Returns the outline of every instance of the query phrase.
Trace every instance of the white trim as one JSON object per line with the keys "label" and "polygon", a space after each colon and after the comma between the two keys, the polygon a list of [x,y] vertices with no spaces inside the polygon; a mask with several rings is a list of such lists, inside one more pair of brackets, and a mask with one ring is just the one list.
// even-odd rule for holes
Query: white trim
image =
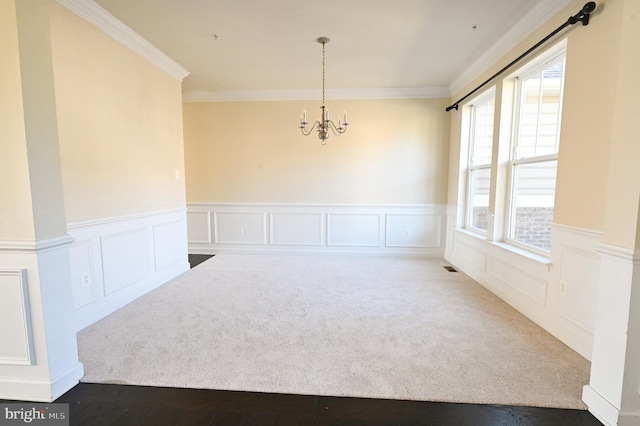
{"label": "white trim", "polygon": [[242,207],[240,208],[255,208],[259,210],[267,207],[286,208],[288,213],[290,208],[306,210],[310,207],[321,208],[341,208],[352,209],[350,208],[365,209],[418,209],[447,207],[446,205],[440,204],[357,204],[335,203],[223,203],[193,202],[195,203],[188,203],[188,210],[193,211],[215,207],[224,208],[224,211],[230,211],[226,208]]}
{"label": "white trim", "polygon": [[67,370],[55,377],[49,380],[44,379],[0,377],[0,399],[23,401],[52,402],[77,384],[84,375],[83,363],[77,362]]}
{"label": "white trim", "polygon": [[[314,100],[321,100],[321,92],[316,89],[311,90],[269,90],[247,91],[193,91],[183,93],[183,102],[206,102],[271,101]],[[447,87],[418,87],[416,88],[373,88],[351,89],[333,89],[327,90],[327,98],[340,100],[363,99],[409,99],[432,98],[451,98],[451,93]]]}
{"label": "white trim", "polygon": [[22,330],[21,343],[24,358],[3,358],[0,352],[0,365],[34,365],[34,348],[30,306],[29,301],[29,294],[27,284],[27,269],[5,268],[0,268],[0,276],[6,276],[15,278],[14,284],[17,286],[19,300],[15,300],[20,310],[21,319],[15,318],[17,321],[10,323],[14,327],[21,326]]}
{"label": "white trim", "polygon": [[[577,300],[570,297],[573,292],[585,291],[590,294],[597,289],[597,273],[584,278],[584,272],[576,264],[576,259],[587,262],[588,270],[599,270],[601,259],[595,249],[601,242],[602,232],[563,225],[552,225],[552,250],[550,259],[539,256],[505,243],[488,241],[484,238],[463,228],[457,228],[455,222],[456,209],[451,205],[448,210],[445,259],[505,301],[587,359],[592,359],[594,332],[591,322],[596,310],[595,301]],[[569,289],[568,298],[560,292],[561,278],[567,279]],[[567,260],[563,254],[572,256]]]}
{"label": "white trim", "polygon": [[588,238],[597,240],[601,241],[604,235],[602,231],[583,228],[562,224],[557,223],[553,222],[553,227],[558,229],[562,231],[568,232],[576,235],[580,235]]}
{"label": "white trim", "polygon": [[[189,269],[187,254],[187,242],[186,207],[97,220],[73,223],[68,225],[70,234],[76,238],[76,242],[71,246],[70,251],[77,250],[81,255],[70,265],[71,279],[75,299],[84,301],[75,307],[75,327],[79,330],[95,322]],[[156,231],[163,225],[171,225],[160,237]],[[128,261],[132,255],[138,258]],[[87,284],[82,283],[86,276]],[[94,296],[90,299],[87,292]]]}
{"label": "white trim", "polygon": [[168,209],[164,210],[147,212],[143,213],[112,217],[86,221],[67,223],[67,231],[95,226],[101,226],[139,219],[145,219],[154,217],[158,217],[175,213],[187,212],[185,207],[180,207],[178,208]]}
{"label": "white trim", "polygon": [[590,413],[592,414],[601,422],[606,426],[616,426],[618,422],[619,409],[613,405],[589,385],[585,385],[583,388],[582,400],[587,406]]}
{"label": "white trim", "polygon": [[[266,253],[363,254],[402,256],[443,256],[447,205],[437,204],[401,204],[376,205],[338,204],[214,203],[195,203],[187,205],[190,214],[209,213],[214,219],[214,227],[210,230],[193,223],[189,231],[189,252],[193,254],[243,253]],[[344,216],[351,217],[357,226],[336,226],[335,219]],[[215,220],[220,214],[229,215],[226,224]],[[286,236],[296,232],[297,237],[278,240],[277,235]],[[280,215],[289,215],[290,221],[273,220]],[[264,227],[258,227],[256,217],[264,218]],[[394,218],[392,225],[386,220],[390,215]],[[416,216],[423,216],[425,221],[416,220]],[[401,243],[388,245],[387,240]],[[364,224],[357,219],[365,217]],[[308,220],[311,215],[318,220]],[[226,237],[220,239],[221,231]],[[302,217],[306,220],[296,220]]]}
{"label": "white trim", "polygon": [[189,75],[188,71],[122,22],[92,0],[55,0],[61,5],[88,22],[94,25],[108,35],[179,81],[182,82],[185,77]]}
{"label": "white trim", "polygon": [[640,250],[636,250],[612,245],[605,243],[601,243],[594,249],[600,254],[630,262],[631,263],[638,264],[640,261]]}
{"label": "white trim", "polygon": [[67,235],[41,240],[31,241],[0,241],[0,253],[38,253],[58,248],[72,243],[75,239]]}
{"label": "white trim", "polygon": [[533,7],[495,43],[489,48],[460,75],[449,86],[449,90],[452,94],[456,94],[462,90],[503,57],[537,29],[543,23],[547,21],[557,14],[572,1],[570,0],[541,0]]}

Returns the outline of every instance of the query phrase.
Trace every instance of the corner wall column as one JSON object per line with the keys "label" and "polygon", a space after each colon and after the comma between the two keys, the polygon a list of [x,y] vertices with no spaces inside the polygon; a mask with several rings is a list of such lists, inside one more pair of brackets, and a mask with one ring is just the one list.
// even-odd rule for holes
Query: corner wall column
{"label": "corner wall column", "polygon": [[39,0],[11,0],[0,3],[0,49],[4,62],[0,69],[0,126],[3,130],[0,140],[0,157],[4,162],[0,176],[0,208],[0,319],[3,340],[0,346],[0,399],[12,399],[50,402],[75,385],[83,375],[82,365],[78,360],[76,337],[73,321],[73,308],[68,249],[72,239],[67,235],[59,148],[51,39],[49,24],[50,2]]}

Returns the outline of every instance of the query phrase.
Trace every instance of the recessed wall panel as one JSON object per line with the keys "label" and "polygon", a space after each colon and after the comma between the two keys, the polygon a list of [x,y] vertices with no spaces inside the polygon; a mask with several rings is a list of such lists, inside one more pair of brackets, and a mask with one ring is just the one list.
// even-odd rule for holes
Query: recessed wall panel
{"label": "recessed wall panel", "polygon": [[320,246],[322,243],[322,213],[273,213],[270,215],[271,233],[271,244],[276,245],[309,246]]}
{"label": "recessed wall panel", "polygon": [[26,269],[0,269],[0,337],[2,341],[0,345],[0,364],[15,365],[33,365],[34,356],[27,283]]}
{"label": "recessed wall panel", "polygon": [[357,247],[377,247],[381,246],[380,228],[381,224],[381,214],[355,213],[329,213],[327,216],[327,246],[334,246]]}
{"label": "recessed wall panel", "polygon": [[189,211],[187,214],[187,219],[188,241],[191,244],[211,244],[212,238],[210,212]]}
{"label": "recessed wall panel", "polygon": [[266,245],[266,226],[265,213],[259,212],[255,213],[251,212],[214,212],[215,232],[215,243],[222,244],[257,245]]}
{"label": "recessed wall panel", "polygon": [[533,275],[524,270],[516,267],[512,264],[493,258],[491,265],[491,272],[493,276],[511,288],[528,297],[540,305],[544,306],[546,302],[547,281]]}
{"label": "recessed wall panel", "polygon": [[597,300],[597,292],[600,270],[600,262],[598,258],[586,252],[574,248],[562,247],[561,266],[559,281],[559,290],[557,296],[557,312],[589,331],[593,333]]}
{"label": "recessed wall panel", "polygon": [[147,249],[149,241],[147,228],[125,232],[118,234],[101,237],[101,242],[104,284],[106,296],[139,280],[151,273],[149,266],[150,262],[149,256],[151,251]]}
{"label": "recessed wall panel", "polygon": [[71,279],[73,292],[74,308],[77,309],[95,301],[95,278],[93,274],[93,268],[91,256],[91,240],[75,241],[69,248],[69,252]]}
{"label": "recessed wall panel", "polygon": [[440,247],[440,239],[442,216],[431,214],[388,214],[386,217],[386,247],[407,247],[430,248]]}
{"label": "recessed wall panel", "polygon": [[187,261],[187,248],[184,242],[184,236],[185,232],[184,225],[184,221],[174,221],[153,226],[155,262],[156,271],[162,270],[181,261]]}

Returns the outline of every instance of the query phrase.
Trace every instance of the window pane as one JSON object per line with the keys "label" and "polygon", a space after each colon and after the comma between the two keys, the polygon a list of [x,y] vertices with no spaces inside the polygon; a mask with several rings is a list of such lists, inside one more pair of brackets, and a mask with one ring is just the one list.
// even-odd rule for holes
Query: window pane
{"label": "window pane", "polygon": [[468,226],[485,231],[487,230],[489,214],[488,208],[489,204],[490,168],[479,169],[471,170],[470,181],[469,207],[468,222]]}
{"label": "window pane", "polygon": [[492,155],[493,133],[494,111],[495,107],[494,98],[488,100],[473,106],[472,140],[471,143],[471,155],[470,164],[475,165],[490,164]]}
{"label": "window pane", "polygon": [[514,188],[512,212],[513,218],[511,222],[510,239],[545,250],[550,251],[551,235],[551,229],[553,218],[557,164],[558,160],[514,165]]}
{"label": "window pane", "polygon": [[558,149],[564,73],[564,59],[563,57],[537,74],[522,81],[521,86],[519,123],[516,158],[526,158],[557,153]]}

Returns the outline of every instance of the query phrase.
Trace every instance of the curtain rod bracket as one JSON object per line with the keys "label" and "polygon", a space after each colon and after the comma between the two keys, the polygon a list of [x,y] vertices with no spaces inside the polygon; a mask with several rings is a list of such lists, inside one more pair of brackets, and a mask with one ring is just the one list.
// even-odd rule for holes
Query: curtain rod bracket
{"label": "curtain rod bracket", "polygon": [[584,27],[589,24],[590,15],[596,8],[596,4],[593,0],[584,5],[582,9],[575,15],[570,17],[567,21],[536,44],[528,50],[481,84],[459,100],[450,106],[446,108],[447,113],[453,109],[458,110],[460,103],[476,92],[530,53],[547,41],[553,37],[559,32],[568,26],[581,22]]}

